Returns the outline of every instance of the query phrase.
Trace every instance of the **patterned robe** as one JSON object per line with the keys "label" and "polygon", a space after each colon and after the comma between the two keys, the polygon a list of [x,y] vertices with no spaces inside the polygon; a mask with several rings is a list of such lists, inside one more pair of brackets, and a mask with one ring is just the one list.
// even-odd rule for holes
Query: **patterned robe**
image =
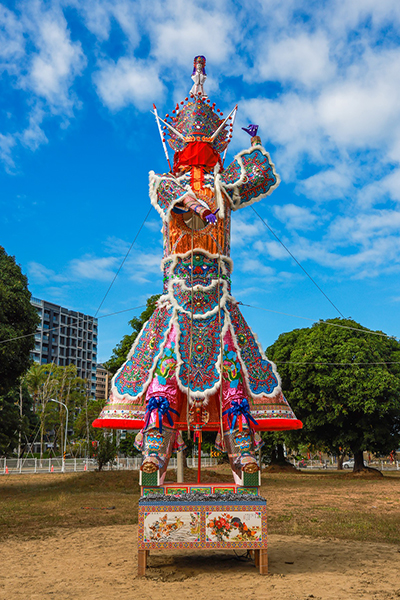
{"label": "patterned robe", "polygon": [[[94,426],[124,429],[138,429],[143,427],[149,398],[166,397],[172,410],[161,421],[167,425],[172,422],[175,429],[185,429],[188,423],[196,420],[196,411],[201,414],[205,429],[218,430],[222,420],[224,431],[233,423],[230,408],[246,399],[250,409],[248,413],[257,423],[254,428],[260,430],[280,430],[301,428],[301,422],[297,420],[281,391],[280,380],[274,364],[267,359],[255,335],[247,324],[231,292],[230,225],[231,212],[247,206],[269,195],[280,183],[267,151],[257,142],[250,148],[239,153],[229,167],[222,171],[218,162],[213,169],[191,166],[179,176],[150,174],[150,200],[162,218],[164,255],[161,265],[163,276],[163,293],[152,316],[140,332],[124,364],[113,378],[111,396]],[[206,211],[217,211],[217,224],[209,224],[203,218]],[[145,428],[155,424],[157,416],[155,411],[149,417]]]}

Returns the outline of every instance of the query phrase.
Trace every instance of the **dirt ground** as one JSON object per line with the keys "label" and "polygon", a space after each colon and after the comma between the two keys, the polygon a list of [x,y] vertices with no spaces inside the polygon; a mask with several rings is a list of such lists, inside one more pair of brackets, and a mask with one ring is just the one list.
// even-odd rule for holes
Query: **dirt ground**
{"label": "dirt ground", "polygon": [[396,545],[291,536],[271,535],[269,539],[269,576],[260,576],[252,562],[238,559],[233,553],[203,552],[191,552],[176,554],[163,553],[150,556],[147,578],[138,579],[136,575],[137,525],[113,526],[71,531],[59,530],[57,534],[45,539],[9,540],[0,544],[1,567],[0,582],[0,600],[43,600],[50,598],[61,600],[131,600],[153,599],[174,600],[178,598],[215,599],[242,598],[246,599],[301,600],[309,598],[332,600],[370,599],[379,600],[400,598],[400,551]]}
{"label": "dirt ground", "polygon": [[0,600],[145,600],[216,599],[303,600],[310,598],[329,600],[400,600],[400,478],[387,477],[376,480],[355,480],[349,475],[320,474],[284,475],[263,475],[262,494],[267,498],[269,526],[269,575],[260,577],[253,562],[232,552],[207,552],[191,551],[155,553],[150,556],[146,578],[137,579],[137,509],[138,491],[137,478],[127,471],[76,475],[18,476],[0,479]]}

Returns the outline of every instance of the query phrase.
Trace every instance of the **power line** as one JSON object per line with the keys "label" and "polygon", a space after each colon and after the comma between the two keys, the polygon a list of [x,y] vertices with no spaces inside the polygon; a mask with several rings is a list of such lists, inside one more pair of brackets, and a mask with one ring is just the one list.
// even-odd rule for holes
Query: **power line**
{"label": "power line", "polygon": [[113,285],[123,266],[133,246],[143,227],[152,209],[151,205],[150,208],[138,230],[135,237],[130,246],[116,273],[107,290],[94,316],[96,317]]}
{"label": "power line", "polygon": [[324,291],[320,287],[316,282],[286,246],[275,233],[272,229],[262,217],[258,213],[252,205],[251,207],[255,213],[268,229],[276,239],[288,253],[307,276],[317,288],[335,309],[341,316],[341,317],[345,318],[344,316],[334,303],[333,303]]}
{"label": "power line", "polygon": [[324,321],[320,319],[317,320],[309,318],[291,314],[273,310],[261,307],[254,306],[240,302],[237,303],[240,305],[245,306],[256,309],[274,313],[306,320],[323,325],[342,328],[351,330],[363,333],[366,333],[383,337],[390,339],[396,339],[395,336],[390,336],[387,334],[380,332],[376,332],[371,330],[358,328],[344,325],[336,323],[331,323]]}
{"label": "power line", "polygon": [[[101,308],[113,285],[122,268],[144,225],[152,209],[152,205],[150,208],[139,228],[128,250],[119,267],[106,292],[94,316],[96,318],[98,313]],[[35,332],[0,341],[0,345],[1,344],[26,338],[36,334],[37,332],[36,330]],[[135,307],[133,308],[119,311],[98,317],[98,319],[133,310],[136,308],[140,308],[143,306]],[[54,331],[60,328],[63,325],[59,325],[59,326],[46,330],[46,332]],[[83,320],[79,321],[83,323]]]}
{"label": "power line", "polygon": [[131,311],[140,308],[146,308],[147,305],[140,305],[135,307],[118,311],[111,313],[106,314],[99,317],[97,318],[100,319],[104,318]]}
{"label": "power line", "polygon": [[347,366],[370,365],[381,365],[396,364],[400,364],[400,361],[391,361],[369,362],[353,362],[349,363],[339,362],[304,362],[282,361],[271,361],[275,364],[282,364],[305,365],[312,365]]}
{"label": "power line", "polygon": [[[141,305],[107,314],[97,317],[98,320],[108,317],[127,312],[141,308],[145,308],[147,305]],[[0,344],[2,344],[33,336],[36,335],[37,331],[35,332],[0,341]],[[68,326],[69,325],[63,324],[59,325],[42,331],[46,333]],[[80,319],[75,323],[71,323],[70,326],[78,327],[79,323],[83,323],[85,319]]]}
{"label": "power line", "polygon": [[308,318],[283,312],[265,308],[261,307],[253,306],[239,301],[238,303],[239,305],[257,309],[262,310],[276,314],[297,318],[305,320],[312,322],[315,322],[315,319]]}

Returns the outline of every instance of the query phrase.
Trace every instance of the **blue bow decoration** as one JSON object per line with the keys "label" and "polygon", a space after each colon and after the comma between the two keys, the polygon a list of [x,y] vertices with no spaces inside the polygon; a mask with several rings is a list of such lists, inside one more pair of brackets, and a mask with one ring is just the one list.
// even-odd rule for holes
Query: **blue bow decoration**
{"label": "blue bow decoration", "polygon": [[171,427],[175,426],[170,413],[171,412],[179,416],[178,412],[170,407],[170,403],[166,397],[158,396],[160,397],[150,397],[146,410],[146,419],[144,429],[148,427],[152,413],[155,409],[158,413],[159,421],[159,430],[162,434],[162,420],[164,415],[165,415]]}
{"label": "blue bow decoration", "polygon": [[257,425],[257,421],[251,416],[250,412],[250,408],[247,398],[242,398],[240,405],[238,401],[232,400],[230,408],[223,412],[223,415],[228,414],[228,420],[231,419],[231,425],[230,434],[234,431],[238,417],[240,416],[244,417],[250,429],[252,428],[251,422]]}

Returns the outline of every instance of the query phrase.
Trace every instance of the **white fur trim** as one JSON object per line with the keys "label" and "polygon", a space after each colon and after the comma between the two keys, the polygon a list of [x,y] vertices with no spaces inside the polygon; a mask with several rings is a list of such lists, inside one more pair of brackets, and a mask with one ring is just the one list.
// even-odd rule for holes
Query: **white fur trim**
{"label": "white fur trim", "polygon": [[166,180],[170,181],[174,181],[179,185],[181,184],[177,179],[166,176],[159,176],[154,173],[154,171],[149,171],[149,194],[151,203],[160,215],[163,221],[168,223],[170,220],[171,212],[175,205],[181,202],[186,197],[190,198],[198,202],[198,199],[190,187],[186,190],[187,186],[181,189],[183,193],[172,201],[166,212],[159,206],[157,192],[158,188],[162,181]]}
{"label": "white fur trim", "polygon": [[221,313],[225,315],[224,322],[220,336],[221,341],[220,348],[217,360],[215,364],[216,369],[219,376],[218,380],[213,387],[202,392],[189,390],[189,386],[184,386],[180,379],[179,374],[180,367],[184,364],[179,351],[179,342],[181,333],[177,317],[177,311],[174,311],[174,315],[173,318],[177,336],[176,347],[175,351],[177,356],[176,377],[179,389],[184,393],[188,395],[191,406],[197,400],[202,400],[204,406],[208,405],[209,398],[219,390],[221,383],[221,367],[223,355],[223,340],[229,326],[228,320],[229,318],[226,309],[221,309]]}
{"label": "white fur trim", "polygon": [[[143,326],[140,332],[136,338],[129,352],[126,360],[124,363],[111,380],[111,394],[119,400],[128,400],[132,401],[136,400],[145,394],[148,387],[153,378],[154,372],[158,361],[163,351],[172,326],[172,317],[165,332],[163,340],[160,345],[159,352],[153,357],[152,365],[147,378],[143,385],[140,393],[133,396],[126,394],[119,394],[117,387],[113,384],[117,376],[118,376],[132,356],[136,347],[138,344],[148,322],[148,320]],[[168,299],[165,299],[162,304],[166,303]]]}
{"label": "white fur trim", "polygon": [[[281,180],[279,176],[276,172],[274,163],[272,163],[269,153],[260,145],[255,145],[238,153],[234,158],[239,164],[241,170],[239,179],[235,182],[231,184],[224,183],[219,174],[216,178],[215,185],[216,189],[228,190],[229,189],[233,190],[233,196],[230,200],[232,210],[234,211],[257,202],[270,195],[279,185]],[[247,202],[241,203],[240,200],[240,186],[244,183],[244,179],[246,176],[245,168],[241,157],[246,154],[250,154],[256,150],[260,151],[267,159],[272,168],[273,173],[276,178],[276,182],[266,193],[262,193]]]}
{"label": "white fur trim", "polygon": [[[274,398],[282,393],[281,384],[281,380],[275,364],[267,358],[258,340],[257,336],[249,326],[249,328],[255,340],[260,352],[262,358],[268,362],[272,365],[273,372],[277,379],[278,385],[275,389],[273,393],[269,395],[264,392],[257,394],[250,391],[249,376],[247,368],[242,358],[239,344],[231,321],[228,309],[226,309],[228,313],[229,328],[238,357],[241,364],[245,380],[245,383],[249,393],[249,395],[255,398],[260,398],[265,397],[270,398]],[[239,304],[234,300],[232,303],[234,305]]]}
{"label": "white fur trim", "polygon": [[[222,290],[219,301],[219,307],[218,304],[212,309],[204,314],[196,313],[193,314],[193,319],[198,320],[205,319],[218,312],[218,308],[223,308],[228,300],[229,301],[231,297],[228,293],[227,288],[227,282],[222,280],[222,281],[215,280],[215,282],[208,286],[203,286],[199,285],[193,286],[193,291],[210,291],[218,285],[221,284]],[[186,310],[177,302],[173,292],[173,286],[178,285],[182,290],[190,293],[191,289],[182,285],[182,280],[173,281],[173,279],[169,284],[169,299],[171,303],[177,311],[190,315],[192,311]]]}
{"label": "white fur trim", "polygon": [[[227,271],[224,264],[225,260],[230,266],[231,273],[233,270],[233,260],[229,257],[225,255],[211,253],[201,248],[193,248],[193,254],[202,254],[212,259],[221,259],[221,271],[224,275],[228,275]],[[179,259],[183,259],[191,257],[191,249],[185,253],[176,254],[170,255],[162,259],[160,267],[163,272],[165,261],[172,261],[171,263],[170,270],[173,270],[176,266]]]}

